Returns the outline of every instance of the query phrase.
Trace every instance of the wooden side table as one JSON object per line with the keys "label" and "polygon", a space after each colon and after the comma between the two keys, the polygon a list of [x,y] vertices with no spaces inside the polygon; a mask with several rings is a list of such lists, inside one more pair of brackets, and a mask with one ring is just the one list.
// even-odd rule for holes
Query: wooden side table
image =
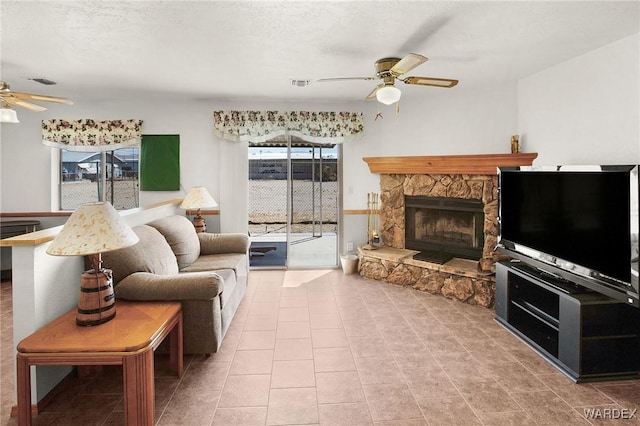
{"label": "wooden side table", "polygon": [[127,425],[154,425],[154,363],[153,352],[166,337],[170,337],[170,364],[180,378],[183,374],[183,339],[181,306],[179,302],[135,302],[119,300],[116,305],[116,318],[106,323],[92,327],[76,326],[76,312],[75,308],[41,328],[21,341],[17,348],[17,379],[18,423],[22,426],[32,425],[31,408],[30,365],[123,365],[125,416]]}

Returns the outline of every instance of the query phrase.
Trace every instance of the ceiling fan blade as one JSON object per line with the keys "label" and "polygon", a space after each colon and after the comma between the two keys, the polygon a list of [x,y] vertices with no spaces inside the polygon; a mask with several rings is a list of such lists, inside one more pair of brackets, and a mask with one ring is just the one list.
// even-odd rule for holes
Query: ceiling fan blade
{"label": "ceiling fan blade", "polygon": [[437,78],[427,77],[408,77],[401,80],[407,84],[412,84],[430,86],[442,87],[449,88],[453,87],[458,84],[458,80]]}
{"label": "ceiling fan blade", "polygon": [[400,75],[404,74],[413,69],[419,65],[427,61],[429,59],[419,54],[410,53],[393,66],[390,70],[390,72],[396,75]]}
{"label": "ceiling fan blade", "polygon": [[11,96],[5,97],[3,95],[2,99],[8,103],[12,105],[15,105],[23,107],[28,109],[34,111],[38,112],[45,111],[47,108],[31,103],[24,101],[21,100]]}
{"label": "ceiling fan blade", "polygon": [[74,104],[70,99],[58,97],[43,95],[34,94],[18,92],[11,92],[12,95],[19,99],[27,99],[43,101],[59,103],[70,105]]}
{"label": "ceiling fan blade", "polygon": [[315,81],[318,82],[329,82],[337,81],[358,80],[375,80],[379,78],[377,77],[346,77],[344,78],[329,78],[319,79]]}
{"label": "ceiling fan blade", "polygon": [[374,88],[367,96],[365,99],[366,100],[372,99],[376,97],[376,94],[379,89],[385,86],[385,84],[383,83]]}

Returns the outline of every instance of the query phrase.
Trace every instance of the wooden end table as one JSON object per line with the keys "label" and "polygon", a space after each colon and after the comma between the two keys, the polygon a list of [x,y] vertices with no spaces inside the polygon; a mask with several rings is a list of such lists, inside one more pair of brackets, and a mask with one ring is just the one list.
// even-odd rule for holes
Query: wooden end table
{"label": "wooden end table", "polygon": [[34,332],[19,343],[17,349],[17,379],[18,423],[22,426],[32,425],[31,407],[30,366],[51,365],[72,365],[76,366],[103,365],[123,365],[125,415],[126,425],[154,425],[154,363],[153,352],[166,337],[170,337],[170,364],[180,378],[183,372],[183,340],[181,303],[177,302],[135,302],[118,300],[116,306],[116,317],[105,324],[89,327],[75,325],[76,309],[72,310]]}

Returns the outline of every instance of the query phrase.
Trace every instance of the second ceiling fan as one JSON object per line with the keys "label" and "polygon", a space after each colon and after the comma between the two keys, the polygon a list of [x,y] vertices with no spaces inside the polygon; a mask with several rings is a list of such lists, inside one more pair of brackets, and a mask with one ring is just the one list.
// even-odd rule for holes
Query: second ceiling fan
{"label": "second ceiling fan", "polygon": [[20,92],[13,92],[10,88],[9,84],[3,81],[0,81],[0,101],[9,105],[20,106],[36,112],[44,111],[48,108],[29,102],[32,101],[42,101],[73,105],[72,101],[66,98],[28,93]]}
{"label": "second ceiling fan", "polygon": [[408,77],[401,77],[405,74],[428,60],[425,56],[413,53],[411,53],[402,58],[382,58],[375,62],[376,77],[352,77],[319,79],[318,82],[326,82],[352,80],[375,80],[380,79],[383,81],[364,99],[371,99],[375,97],[379,102],[389,105],[397,102],[400,98],[401,92],[394,85],[396,79],[408,84],[449,88],[454,87],[459,80],[441,78],[412,76]]}
{"label": "second ceiling fan", "polygon": [[45,111],[47,108],[31,102],[32,101],[44,101],[70,105],[74,104],[70,99],[52,96],[20,92],[13,92],[5,81],[0,81],[0,123],[19,123],[16,112],[10,107],[15,106],[19,106],[36,112]]}

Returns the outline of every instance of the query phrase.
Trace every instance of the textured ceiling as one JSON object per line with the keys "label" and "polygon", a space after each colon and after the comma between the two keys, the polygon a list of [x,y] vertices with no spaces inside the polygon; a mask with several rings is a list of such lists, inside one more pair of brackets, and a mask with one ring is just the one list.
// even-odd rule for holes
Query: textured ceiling
{"label": "textured ceiling", "polygon": [[[380,1],[340,2],[310,1],[289,2],[139,1],[19,1],[2,0],[0,4],[1,28],[1,78],[11,84],[13,90],[70,97],[75,100],[100,100],[127,97],[259,101],[359,102],[374,88],[376,81],[316,83],[316,78],[374,76],[374,61],[383,57],[398,56],[413,52],[429,56],[429,61],[408,73],[412,75],[460,79],[459,88],[518,79],[640,31],[640,2],[604,1],[534,2]],[[397,82],[405,97],[421,96],[430,91],[457,90],[411,86]],[[57,86],[44,86],[27,78],[44,77],[58,82]],[[313,82],[307,87],[293,87],[289,79],[307,79]]]}

